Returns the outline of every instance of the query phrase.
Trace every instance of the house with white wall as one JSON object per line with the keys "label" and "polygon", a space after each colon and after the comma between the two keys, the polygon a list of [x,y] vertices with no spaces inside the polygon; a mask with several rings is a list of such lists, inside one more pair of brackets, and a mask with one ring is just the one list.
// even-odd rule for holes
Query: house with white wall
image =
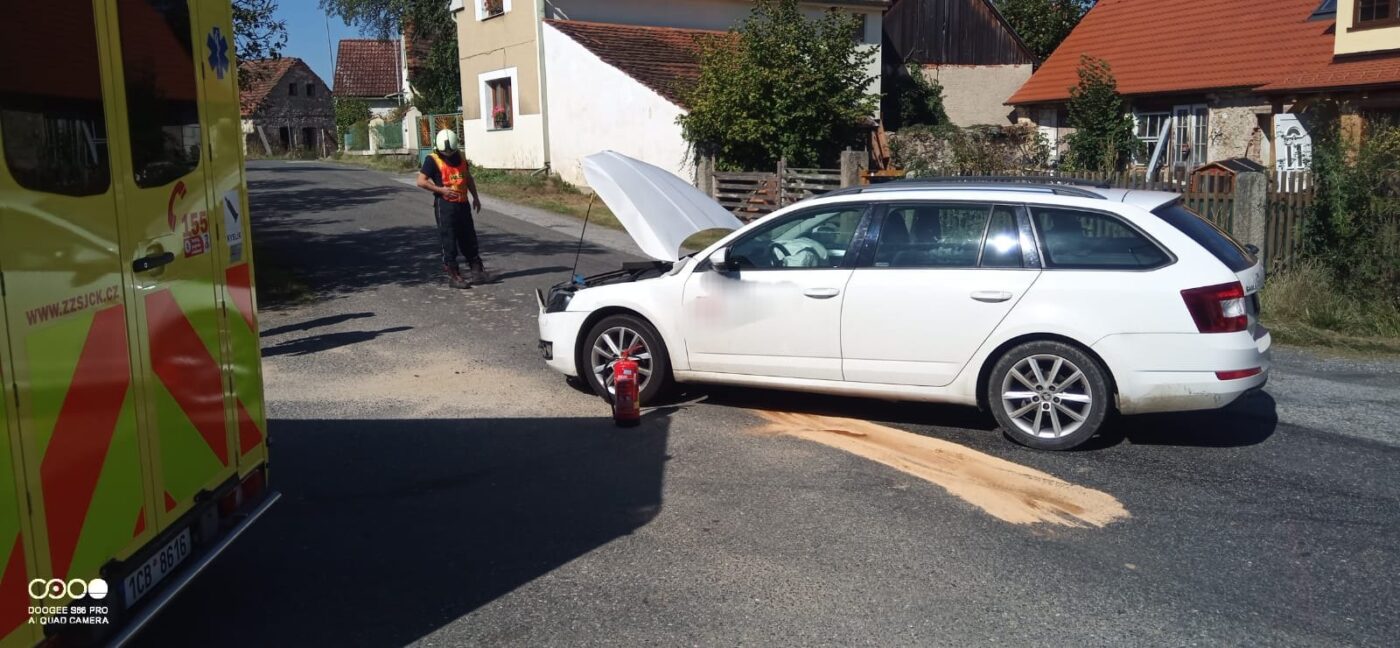
{"label": "house with white wall", "polygon": [[[467,0],[452,4],[457,25],[463,87],[463,145],[469,157],[480,166],[532,170],[547,166],[571,183],[582,185],[581,157],[609,148],[670,170],[690,181],[695,172],[676,118],[685,113],[684,95],[699,76],[699,41],[736,27],[753,9],[750,0]],[[876,52],[869,73],[875,79],[870,92],[880,93],[880,55],[883,13],[888,0],[829,0],[801,3],[805,12],[814,16],[831,9],[853,13],[862,24],[857,37]]]}

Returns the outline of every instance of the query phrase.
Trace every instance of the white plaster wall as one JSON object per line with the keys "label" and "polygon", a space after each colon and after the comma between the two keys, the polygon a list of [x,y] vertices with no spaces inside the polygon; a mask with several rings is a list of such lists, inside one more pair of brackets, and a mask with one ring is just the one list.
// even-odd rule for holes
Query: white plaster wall
{"label": "white plaster wall", "polygon": [[[719,30],[723,31],[737,26],[751,11],[754,3],[749,0],[544,0],[546,18],[640,25]],[[878,7],[860,6],[835,6],[839,10],[866,16],[862,42],[874,49],[875,55],[867,73],[875,79],[870,88],[871,93],[880,94],[880,49],[882,41],[882,12]],[[834,3],[804,2],[802,9],[807,15],[815,17],[833,7]]]}
{"label": "white plaster wall", "polygon": [[943,87],[944,105],[946,113],[953,124],[964,127],[980,124],[1006,124],[1014,121],[1014,109],[1003,103],[1031,77],[1032,65],[1021,65],[930,65],[923,68],[926,78],[935,80]]}
{"label": "white plaster wall", "polygon": [[671,171],[689,183],[694,180],[694,170],[687,154],[687,145],[675,119],[685,112],[652,90],[613,67],[550,25],[545,25],[543,31],[546,59],[547,106],[551,162],[552,169],[568,182],[581,186],[586,185],[581,166],[583,156],[610,149]]}
{"label": "white plaster wall", "polygon": [[488,121],[483,119],[464,120],[462,133],[463,149],[469,159],[476,165],[491,168],[520,169],[537,169],[544,166],[543,144],[544,120],[541,114],[516,115],[512,129],[487,130]]}

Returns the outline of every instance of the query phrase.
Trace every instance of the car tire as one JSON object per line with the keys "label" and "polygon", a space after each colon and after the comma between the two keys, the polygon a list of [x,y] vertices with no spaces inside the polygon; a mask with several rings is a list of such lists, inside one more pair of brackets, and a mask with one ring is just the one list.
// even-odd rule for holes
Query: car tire
{"label": "car tire", "polygon": [[1016,443],[1043,450],[1067,450],[1083,444],[1098,432],[1108,413],[1112,395],[1107,372],[1097,360],[1078,347],[1060,341],[1031,341],[1010,349],[997,360],[986,383],[985,401],[1006,435]]}
{"label": "car tire", "polygon": [[[606,317],[597,322],[588,332],[579,348],[577,363],[580,378],[598,395],[610,403],[612,399],[611,385],[603,378],[611,375],[611,368],[617,357],[612,353],[614,347],[623,344],[635,347],[639,338],[645,350],[636,356],[643,374],[643,379],[639,393],[639,403],[643,406],[653,403],[671,384],[669,356],[661,336],[649,322],[638,316],[627,314],[620,314]],[[603,376],[593,370],[597,366],[604,366]]]}

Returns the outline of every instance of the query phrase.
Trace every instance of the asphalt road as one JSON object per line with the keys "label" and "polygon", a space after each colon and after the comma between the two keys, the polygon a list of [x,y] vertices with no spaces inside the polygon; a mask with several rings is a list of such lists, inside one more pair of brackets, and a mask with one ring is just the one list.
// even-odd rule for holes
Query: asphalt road
{"label": "asphalt road", "polygon": [[[1283,350],[1268,390],[1220,412],[1124,418],[1082,452],[1044,453],[1013,446],[975,409],[810,397],[755,390],[693,389],[631,431],[613,428],[601,401],[569,387],[537,359],[533,288],[565,279],[575,253],[575,237],[488,209],[478,221],[488,265],[504,275],[501,283],[455,292],[440,281],[427,196],[381,173],[319,163],[254,163],[249,173],[259,263],[287,266],[312,288],[307,304],[261,304],[274,482],[285,499],[208,569],[138,640],[145,645],[787,645],[1393,645],[1400,633],[1400,423],[1400,362],[1329,359]],[[1127,512],[1104,525],[1008,522],[954,489],[825,445],[767,431],[754,407],[862,419],[1046,474],[1033,480],[1106,496]],[[581,254],[584,273],[615,268],[627,255],[590,243]],[[1038,500],[1011,491],[1006,502],[1036,508]]]}

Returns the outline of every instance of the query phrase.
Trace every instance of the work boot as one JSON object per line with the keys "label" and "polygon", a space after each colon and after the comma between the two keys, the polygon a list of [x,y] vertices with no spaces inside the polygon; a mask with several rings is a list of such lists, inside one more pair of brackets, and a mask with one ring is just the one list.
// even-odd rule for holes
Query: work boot
{"label": "work boot", "polygon": [[444,266],[444,270],[447,272],[449,284],[452,288],[461,289],[466,289],[472,286],[461,274],[458,268],[448,266]]}
{"label": "work boot", "polygon": [[484,284],[489,283],[494,280],[492,274],[486,271],[482,262],[479,260],[471,263],[471,273],[472,281],[477,284]]}

